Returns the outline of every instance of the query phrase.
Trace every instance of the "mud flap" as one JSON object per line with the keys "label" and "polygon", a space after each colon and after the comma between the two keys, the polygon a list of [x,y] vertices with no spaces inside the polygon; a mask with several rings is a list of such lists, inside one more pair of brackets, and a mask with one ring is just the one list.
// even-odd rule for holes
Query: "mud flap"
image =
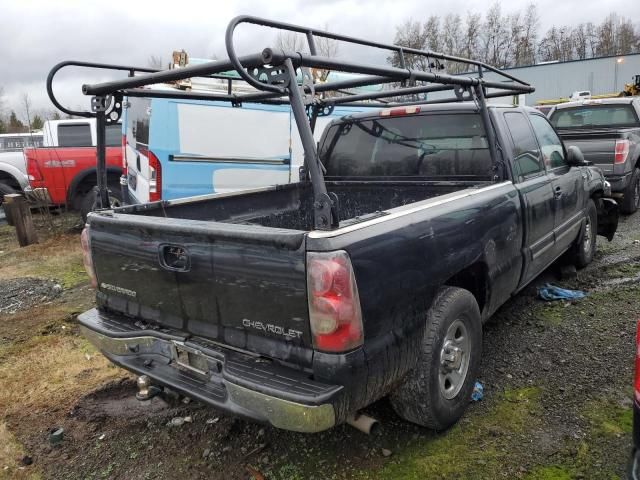
{"label": "mud flap", "polygon": [[618,227],[619,207],[616,201],[610,198],[600,198],[596,200],[598,224],[597,234],[606,237],[610,242],[613,238]]}

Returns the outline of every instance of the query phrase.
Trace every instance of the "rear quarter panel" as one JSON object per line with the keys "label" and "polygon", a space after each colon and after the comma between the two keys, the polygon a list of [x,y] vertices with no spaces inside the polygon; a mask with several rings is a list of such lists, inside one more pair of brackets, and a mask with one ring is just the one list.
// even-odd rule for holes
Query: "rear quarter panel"
{"label": "rear quarter panel", "polygon": [[[392,210],[388,218],[358,225],[343,234],[311,232],[307,244],[308,250],[329,250],[344,249],[349,253],[355,272],[362,309],[365,333],[364,354],[368,371],[368,385],[355,394],[358,403],[368,404],[378,394],[386,392],[413,366],[425,326],[425,314],[436,291],[454,275],[470,265],[480,262],[484,264],[490,287],[483,310],[483,319],[487,317],[515,291],[522,270],[522,218],[517,191],[510,181],[483,189],[470,189]],[[314,372],[321,376],[322,365],[315,365]]]}

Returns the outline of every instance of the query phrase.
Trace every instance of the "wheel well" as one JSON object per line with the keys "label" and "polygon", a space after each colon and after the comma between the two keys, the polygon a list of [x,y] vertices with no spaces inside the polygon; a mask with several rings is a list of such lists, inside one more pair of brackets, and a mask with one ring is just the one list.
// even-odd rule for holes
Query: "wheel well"
{"label": "wheel well", "polygon": [[[81,199],[97,185],[97,175],[94,170],[83,175],[80,180],[73,185],[68,194],[69,196],[69,203],[73,205],[75,209],[78,207],[77,203],[81,201]],[[107,181],[108,185],[119,185],[120,177],[121,174],[119,170],[109,169],[107,172]]]}
{"label": "wheel well", "polygon": [[0,182],[5,184],[9,186],[18,191],[22,191],[22,188],[20,184],[14,176],[6,172],[2,171],[0,171]]}
{"label": "wheel well", "polygon": [[457,273],[446,281],[445,285],[453,287],[457,287],[465,289],[473,294],[478,304],[481,313],[483,312],[488,300],[489,291],[488,284],[487,265],[483,262],[476,262]]}

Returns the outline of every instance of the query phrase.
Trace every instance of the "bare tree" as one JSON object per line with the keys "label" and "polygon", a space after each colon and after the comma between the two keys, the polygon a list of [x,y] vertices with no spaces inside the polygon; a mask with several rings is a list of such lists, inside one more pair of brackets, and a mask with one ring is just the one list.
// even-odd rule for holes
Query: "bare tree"
{"label": "bare tree", "polygon": [[573,28],[571,33],[572,37],[572,41],[576,57],[579,59],[583,59],[587,58],[587,54],[588,42],[585,24],[582,23],[577,26]]}
{"label": "bare tree", "polygon": [[31,129],[31,123],[32,125],[31,116],[31,101],[29,95],[25,92],[22,96],[22,100],[25,112],[27,123],[27,128],[30,133]]}
{"label": "bare tree", "polygon": [[480,14],[473,14],[468,11],[465,23],[465,28],[462,53],[465,58],[479,58],[479,37],[481,28],[482,18]]}
{"label": "bare tree", "polygon": [[535,64],[536,58],[536,48],[539,24],[539,18],[536,5],[532,3],[527,8],[523,17],[522,36],[519,43],[520,52],[519,57],[521,62],[520,65],[530,65]]}
{"label": "bare tree", "polygon": [[[394,44],[405,47],[420,50],[424,50],[428,49],[426,31],[422,26],[421,22],[410,19],[396,27],[396,34],[394,40]],[[428,62],[425,57],[408,54],[404,54],[404,67],[416,70],[426,70],[428,67]],[[395,53],[388,58],[389,63],[398,67],[402,65],[399,53]]]}
{"label": "bare tree", "polygon": [[307,42],[304,35],[294,32],[279,32],[276,38],[276,44],[277,48],[289,52],[307,52],[308,54]]}
{"label": "bare tree", "polygon": [[[447,14],[442,25],[443,47],[444,51],[448,54],[458,56],[462,55],[464,40],[461,18],[459,14]],[[450,73],[460,73],[464,71],[469,67],[464,64],[454,63],[449,62],[447,66]]]}
{"label": "bare tree", "polygon": [[500,2],[495,2],[488,11],[483,25],[482,40],[482,55],[484,60],[488,63],[499,67],[503,67],[507,66],[508,53],[505,48],[508,41],[509,33],[505,26],[507,23],[502,15]]}
{"label": "bare tree", "polygon": [[147,63],[150,68],[153,68],[159,70],[163,69],[163,61],[161,56],[151,55],[148,58]]}

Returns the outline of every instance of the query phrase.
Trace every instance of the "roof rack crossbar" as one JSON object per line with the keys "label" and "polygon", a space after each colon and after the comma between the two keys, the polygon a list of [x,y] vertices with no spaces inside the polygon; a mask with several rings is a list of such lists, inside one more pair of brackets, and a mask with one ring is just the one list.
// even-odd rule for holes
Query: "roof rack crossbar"
{"label": "roof rack crossbar", "polygon": [[[494,137],[486,99],[534,92],[534,88],[526,82],[482,62],[425,50],[419,50],[371,41],[249,16],[242,16],[234,18],[227,27],[225,41],[229,59],[204,63],[171,70],[138,72],[145,74],[123,79],[83,86],[83,93],[94,96],[92,103],[97,112],[99,128],[105,130],[104,118],[111,122],[115,117],[106,105],[111,101],[117,105],[123,95],[171,98],[218,100],[241,106],[243,102],[266,103],[290,103],[305,151],[305,169],[312,183],[314,198],[313,204],[315,228],[325,230],[335,228],[339,223],[338,197],[327,190],[317,152],[312,129],[319,108],[311,109],[311,118],[307,117],[309,105],[321,106],[338,104],[354,106],[379,106],[384,107],[410,105],[417,101],[405,102],[405,97],[422,93],[454,91],[455,96],[436,100],[418,101],[422,103],[446,103],[473,100],[481,113],[489,141],[489,147],[494,164],[494,179],[498,181],[505,176],[503,165],[498,157],[498,139]],[[280,49],[266,48],[260,53],[238,57],[234,40],[235,28],[244,23],[303,34],[306,39],[309,53],[284,51]],[[378,65],[319,56],[316,47],[318,38],[325,38],[356,45],[380,49],[399,55],[401,68],[390,65]],[[168,91],[139,88],[146,86],[198,77],[215,77],[227,75],[233,70],[249,85],[254,87],[259,91],[248,93],[233,93],[229,85],[226,93]],[[442,71],[442,65],[439,61],[455,62],[473,66],[478,75],[453,75]],[[352,74],[355,78],[318,82],[311,68]],[[414,55],[426,58],[428,67],[424,70],[406,69],[406,55]],[[345,92],[359,86],[381,86],[378,90],[359,93]],[[99,204],[105,205],[106,189],[105,182],[99,182],[99,194],[103,199]],[[487,71],[495,73],[499,80],[487,80],[483,74]],[[104,157],[105,141],[98,141],[98,148]],[[104,170],[104,161],[98,161],[98,171]],[[330,96],[331,91],[342,96]]]}

